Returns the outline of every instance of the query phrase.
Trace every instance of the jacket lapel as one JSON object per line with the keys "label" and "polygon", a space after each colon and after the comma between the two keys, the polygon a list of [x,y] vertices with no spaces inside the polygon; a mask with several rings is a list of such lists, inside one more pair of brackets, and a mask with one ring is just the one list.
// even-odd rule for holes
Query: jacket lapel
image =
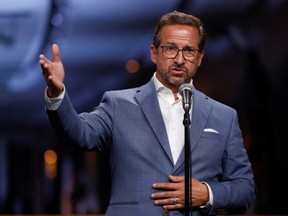
{"label": "jacket lapel", "polygon": [[137,92],[135,96],[143,111],[143,112],[153,131],[158,140],[167,156],[173,165],[173,161],[167,134],[165,125],[162,116],[160,108],[157,97],[157,94],[153,80],[151,79],[148,83],[140,87]]}

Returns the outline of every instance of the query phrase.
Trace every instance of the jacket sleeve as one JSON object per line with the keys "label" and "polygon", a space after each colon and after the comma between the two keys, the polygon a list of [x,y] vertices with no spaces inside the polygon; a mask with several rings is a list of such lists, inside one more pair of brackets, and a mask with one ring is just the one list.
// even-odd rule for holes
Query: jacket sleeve
{"label": "jacket sleeve", "polygon": [[230,133],[228,137],[226,146],[222,162],[223,176],[216,181],[207,182],[211,188],[213,193],[213,206],[208,210],[212,213],[220,210],[224,212],[232,210],[243,211],[247,210],[252,204],[255,200],[256,196],[256,187],[252,170],[248,155],[245,149],[236,111],[234,111],[233,117],[231,121],[231,126]]}

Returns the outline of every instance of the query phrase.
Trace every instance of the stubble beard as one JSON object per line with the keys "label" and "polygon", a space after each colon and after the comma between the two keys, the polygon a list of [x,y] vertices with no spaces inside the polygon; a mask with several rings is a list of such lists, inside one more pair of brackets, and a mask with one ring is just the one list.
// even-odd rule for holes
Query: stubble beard
{"label": "stubble beard", "polygon": [[[179,88],[182,84],[186,83],[190,83],[191,79],[188,71],[187,68],[182,67],[182,68],[180,69],[185,70],[186,73],[177,75],[170,75],[174,73],[172,73],[172,69],[173,67],[175,68],[178,66],[174,65],[170,65],[167,70],[165,69],[164,69],[163,65],[162,65],[158,63],[157,65],[158,71],[161,75],[162,79],[166,84],[167,86],[165,87],[174,87]],[[181,68],[179,67],[178,67],[179,69]]]}
{"label": "stubble beard", "polygon": [[174,86],[180,87],[181,85],[185,83],[189,83],[191,80],[188,75],[187,69],[186,71],[185,69],[186,73],[182,75],[178,75],[168,76],[171,75],[171,71],[170,66],[167,72],[164,72],[164,80],[168,83]]}

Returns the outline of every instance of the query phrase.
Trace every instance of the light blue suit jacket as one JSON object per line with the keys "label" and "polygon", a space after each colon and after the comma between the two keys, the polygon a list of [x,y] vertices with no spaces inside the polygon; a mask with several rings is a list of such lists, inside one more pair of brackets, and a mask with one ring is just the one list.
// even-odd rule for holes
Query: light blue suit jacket
{"label": "light blue suit jacket", "polygon": [[[108,149],[110,156],[111,181],[112,181],[110,202],[107,210],[106,215],[111,216],[159,216],[163,214],[163,207],[155,206],[150,196],[155,191],[151,185],[156,182],[167,182],[169,175],[184,175],[184,148],[178,162],[174,165],[164,124],[158,102],[155,86],[152,80],[146,84],[138,88],[116,91],[111,91],[104,94],[100,104],[91,112],[78,115],[72,106],[67,93],[57,111],[47,111],[50,121],[58,133],[65,134],[69,139],[86,149],[93,149],[98,151]],[[212,99],[193,88],[193,109],[190,131],[192,165],[191,169],[192,177],[208,183],[213,191],[214,201],[213,206],[207,209],[193,209],[193,215],[214,215],[217,209],[246,209],[255,201],[255,185],[250,163],[244,147],[241,133],[238,122],[237,115],[235,110]],[[169,215],[184,215],[184,211],[172,211]]]}

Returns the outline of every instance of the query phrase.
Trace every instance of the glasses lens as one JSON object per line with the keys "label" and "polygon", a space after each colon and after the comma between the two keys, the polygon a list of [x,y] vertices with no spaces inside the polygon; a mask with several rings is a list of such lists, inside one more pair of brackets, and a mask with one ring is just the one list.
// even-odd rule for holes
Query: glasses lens
{"label": "glasses lens", "polygon": [[189,48],[186,48],[180,49],[176,47],[172,46],[161,46],[162,50],[163,56],[167,58],[174,58],[178,55],[179,51],[183,51],[182,52],[183,57],[187,60],[194,60],[196,59],[198,54],[198,50]]}
{"label": "glasses lens", "polygon": [[175,58],[178,52],[178,49],[174,47],[168,46],[163,46],[162,49],[163,55],[168,58]]}
{"label": "glasses lens", "polygon": [[186,49],[184,50],[183,48],[182,52],[185,58],[185,59],[190,60],[195,60],[197,56],[198,52],[198,50],[190,49]]}

